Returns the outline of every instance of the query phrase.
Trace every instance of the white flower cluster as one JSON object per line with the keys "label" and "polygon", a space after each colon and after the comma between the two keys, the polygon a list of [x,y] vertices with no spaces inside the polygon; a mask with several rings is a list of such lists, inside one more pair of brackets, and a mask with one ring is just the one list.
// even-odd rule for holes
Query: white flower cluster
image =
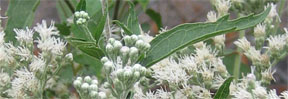
{"label": "white flower cluster", "polygon": [[90,18],[87,12],[83,11],[76,11],[74,14],[74,15],[76,19],[76,24],[80,24],[79,25],[86,23]]}
{"label": "white flower cluster", "polygon": [[[106,82],[104,82],[102,86],[106,89],[110,90],[110,92],[109,93],[105,93],[107,97],[112,97],[123,98],[123,99],[127,97],[129,93],[133,88],[134,84],[140,80],[143,76],[147,75],[148,71],[142,65],[138,64],[138,60],[141,56],[145,56],[146,52],[150,49],[150,44],[142,39],[142,36],[132,35],[130,36],[125,36],[122,41],[126,44],[122,44],[121,41],[115,40],[114,38],[110,38],[107,43],[106,46],[106,50],[107,56],[102,58],[101,61],[103,64],[103,73],[105,73],[106,78]],[[78,80],[74,80],[74,86],[79,89],[79,94],[83,94],[83,90],[80,90],[80,84],[82,84],[81,86],[86,83],[79,83],[82,81]],[[85,82],[85,77],[84,80]]]}
{"label": "white flower cluster", "polygon": [[80,95],[83,99],[91,99],[95,98],[100,99],[105,99],[107,98],[106,93],[98,90],[98,80],[94,79],[93,80],[90,76],[86,76],[85,78],[84,76],[84,80],[82,77],[77,77],[76,81],[75,79],[73,83],[74,86],[77,90]]}
{"label": "white flower cluster", "polygon": [[[23,29],[14,29],[18,43],[13,44],[4,42],[4,32],[0,32],[0,67],[1,71],[0,76],[0,85],[1,89],[0,90],[1,94],[5,94],[10,97],[15,98],[24,98],[22,97],[31,98],[36,98],[41,96],[38,96],[44,93],[38,93],[43,91],[46,85],[44,84],[49,80],[48,78],[52,77],[58,72],[61,67],[65,62],[65,57],[64,53],[63,53],[65,49],[66,43],[58,37],[58,30],[54,26],[54,22],[51,22],[51,26],[47,26],[46,21],[42,21],[42,25],[38,23],[34,30],[29,28]],[[33,40],[34,32],[36,32],[40,35],[37,39]],[[34,46],[34,43],[37,43],[36,46]]]}

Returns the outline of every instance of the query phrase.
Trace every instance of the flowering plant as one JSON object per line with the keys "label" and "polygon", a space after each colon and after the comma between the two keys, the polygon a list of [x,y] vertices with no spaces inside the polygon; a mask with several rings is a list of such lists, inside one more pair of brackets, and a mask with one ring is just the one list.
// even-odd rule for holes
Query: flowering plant
{"label": "flowering plant", "polygon": [[[150,9],[147,10],[144,0],[134,0],[141,4],[151,18],[156,21],[157,25],[160,30],[158,35],[151,36],[143,31],[139,23],[135,9],[135,3],[129,1],[125,1],[129,6],[128,14],[125,22],[117,18],[118,9],[120,1],[96,0],[65,1],[65,5],[58,11],[66,14],[61,16],[65,22],[55,25],[52,20],[49,26],[45,20],[31,28],[31,24],[35,10],[40,0],[14,0],[10,2],[10,7],[7,11],[8,19],[5,28],[0,27],[0,98],[13,98],[26,99],[34,98],[38,99],[51,98],[111,99],[213,99],[288,99],[288,91],[277,94],[275,89],[269,89],[267,85],[276,80],[273,75],[276,71],[273,67],[282,59],[287,55],[288,41],[288,29],[280,29],[281,32],[275,32],[279,29],[280,17],[276,8],[277,0],[249,0],[245,1],[239,0],[210,0],[215,10],[207,13],[207,22],[191,23],[182,24],[168,30],[162,28],[161,17],[158,13]],[[237,46],[235,50],[238,54],[235,57],[233,74],[230,69],[229,65],[225,62],[225,58],[231,53],[230,49],[225,43],[227,33],[234,32],[239,31],[239,38],[233,44]],[[251,64],[246,73],[240,70],[241,64],[241,57],[247,57]],[[252,35],[253,40],[248,40],[248,36],[245,37],[245,29],[253,28]],[[229,20],[229,10],[236,13],[239,18],[233,20]],[[111,5],[116,3],[113,21],[110,16]],[[19,14],[14,12],[21,9],[25,10]],[[27,4],[21,8],[20,4]],[[21,14],[26,16],[19,18]],[[67,9],[70,14],[67,16]],[[0,17],[5,20],[7,17]],[[250,7],[256,5],[254,9]],[[64,2],[59,0],[60,4]],[[95,7],[96,4],[101,7]],[[252,12],[257,14],[249,14]],[[242,72],[242,76],[238,75]],[[286,1],[282,0],[281,3]]]}

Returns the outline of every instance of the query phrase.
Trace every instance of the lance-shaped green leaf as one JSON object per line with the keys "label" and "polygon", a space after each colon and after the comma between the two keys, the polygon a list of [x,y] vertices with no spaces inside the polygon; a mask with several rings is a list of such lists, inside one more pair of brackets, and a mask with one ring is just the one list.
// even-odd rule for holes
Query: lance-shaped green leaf
{"label": "lance-shaped green leaf", "polygon": [[94,42],[90,42],[86,40],[77,38],[67,37],[66,39],[69,43],[70,44],[75,47],[82,51],[82,52],[95,58],[100,59],[104,56],[104,52],[99,48],[98,48],[96,43]]}
{"label": "lance-shaped green leaf", "polygon": [[184,24],[178,26],[159,35],[154,39],[150,42],[151,46],[151,48],[147,53],[147,57],[142,60],[141,64],[148,67],[165,58],[176,51],[187,46],[207,39],[214,36],[234,31],[242,30],[247,28],[252,27],[263,21],[269,13],[271,8],[272,7],[270,7],[260,14],[256,15],[251,15],[234,20],[227,20],[229,19],[229,15],[224,16],[216,21],[217,22],[196,23],[192,23]]}
{"label": "lance-shaped green leaf", "polygon": [[154,21],[155,21],[155,22],[157,25],[159,31],[161,27],[162,29],[162,20],[161,15],[157,12],[156,12],[152,9],[148,9],[144,12]]}
{"label": "lance-shaped green leaf", "polygon": [[14,28],[24,28],[28,26],[31,26],[33,22],[34,16],[35,11],[40,1],[41,0],[10,0],[9,2],[9,6],[7,12],[8,19],[7,22],[5,30],[5,40],[7,41],[11,41],[15,42],[16,40],[15,35],[16,35],[13,31]]}
{"label": "lance-shaped green leaf", "polygon": [[132,35],[133,34],[131,30],[129,29],[128,28],[128,27],[124,25],[124,24],[117,20],[113,20],[113,22],[122,28],[127,35]]}
{"label": "lance-shaped green leaf", "polygon": [[140,35],[141,31],[138,21],[138,16],[136,14],[134,4],[132,2],[128,2],[130,6],[129,11],[129,15],[127,21],[127,25],[128,29],[130,29],[133,34],[135,34]]}
{"label": "lance-shaped green leaf", "polygon": [[76,8],[76,11],[86,11],[86,0],[79,0],[81,1],[77,4]]}
{"label": "lance-shaped green leaf", "polygon": [[226,99],[228,97],[230,90],[230,85],[233,80],[233,77],[231,77],[225,80],[225,81],[220,87],[217,91],[214,97],[214,99]]}

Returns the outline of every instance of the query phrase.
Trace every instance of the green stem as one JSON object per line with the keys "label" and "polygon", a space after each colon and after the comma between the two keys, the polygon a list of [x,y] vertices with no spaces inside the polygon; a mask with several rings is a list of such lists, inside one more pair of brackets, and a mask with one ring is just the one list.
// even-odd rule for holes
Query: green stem
{"label": "green stem", "polygon": [[[234,75],[236,81],[239,77],[241,63],[241,52],[240,54],[241,50],[238,46],[237,48],[237,51],[238,53],[235,58],[234,69],[233,75]],[[239,32],[239,38],[241,38],[245,36],[245,30],[243,30]]]}
{"label": "green stem", "polygon": [[94,43],[96,41],[93,36],[89,29],[88,29],[87,25],[84,25],[82,26],[85,32],[85,33],[89,40],[93,41]]}

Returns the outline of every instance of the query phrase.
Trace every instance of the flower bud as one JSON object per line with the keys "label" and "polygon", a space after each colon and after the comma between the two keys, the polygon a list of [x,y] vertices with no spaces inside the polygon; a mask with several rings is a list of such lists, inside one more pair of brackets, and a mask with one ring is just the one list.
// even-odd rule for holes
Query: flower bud
{"label": "flower bud", "polygon": [[90,83],[91,83],[92,80],[90,76],[86,76],[84,79],[85,82]]}
{"label": "flower bud", "polygon": [[81,84],[82,84],[81,80],[75,80],[73,83],[74,87],[79,88],[80,88]]}
{"label": "flower bud", "polygon": [[132,46],[134,42],[133,41],[131,37],[132,36],[126,36],[123,38],[126,46]]}
{"label": "flower bud", "polygon": [[109,38],[108,43],[112,44],[116,41],[115,40],[114,38]]}
{"label": "flower bud", "polygon": [[131,46],[129,55],[131,60],[130,59],[131,63],[132,63],[136,62],[138,58],[138,49],[136,47],[132,47]]}
{"label": "flower bud", "polygon": [[131,78],[131,77],[133,73],[130,69],[126,69],[128,70],[125,70],[124,75],[124,79],[126,80],[130,78]]}
{"label": "flower bud", "polygon": [[106,50],[108,54],[112,54],[113,52],[113,47],[109,42],[106,46]]}
{"label": "flower bud", "polygon": [[82,17],[83,17],[83,15],[87,12],[83,11],[81,11],[79,12]]}
{"label": "flower bud", "polygon": [[116,71],[116,75],[117,77],[120,81],[124,81],[125,80],[124,75],[124,69],[119,69]]}
{"label": "flower bud", "polygon": [[88,83],[84,83],[81,85],[81,89],[84,90],[88,90],[89,88],[89,84]]}
{"label": "flower bud", "polygon": [[80,12],[76,11],[74,14],[76,18],[80,17]]}
{"label": "flower bud", "polygon": [[136,64],[132,67],[134,72],[136,71],[140,71],[140,70],[142,66],[140,64]]}
{"label": "flower bud", "polygon": [[140,77],[140,72],[136,71],[135,73],[134,71],[133,77],[136,82]]}
{"label": "flower bud", "polygon": [[106,97],[106,93],[102,92],[99,92],[99,96],[101,99],[105,99]]}
{"label": "flower bud", "polygon": [[73,61],[73,54],[71,53],[67,54],[66,54],[65,58],[71,61]]}
{"label": "flower bud", "polygon": [[98,84],[98,80],[92,80],[91,84],[99,85]]}
{"label": "flower bud", "polygon": [[141,67],[140,71],[141,75],[144,75],[142,76],[146,75],[147,69],[145,67]]}
{"label": "flower bud", "polygon": [[135,44],[135,45],[138,49],[142,49],[144,46],[144,41],[142,40],[137,40]]}
{"label": "flower bud", "polygon": [[82,77],[77,77],[76,80],[82,81],[83,80]]}
{"label": "flower bud", "polygon": [[110,60],[106,57],[102,57],[104,58],[101,58],[101,62],[104,64],[106,62]]}
{"label": "flower bud", "polygon": [[125,65],[127,64],[129,57],[130,48],[126,46],[123,46],[120,50],[122,60],[122,64]]}
{"label": "flower bud", "polygon": [[112,43],[113,44],[115,53],[118,53],[119,51],[122,47],[122,43],[119,41],[114,41],[116,42]]}
{"label": "flower bud", "polygon": [[115,87],[116,91],[122,91],[123,85],[122,85],[120,80],[116,78],[116,79],[113,80],[114,84],[114,89]]}
{"label": "flower bud", "polygon": [[98,86],[95,84],[91,84],[89,87],[90,91],[98,91]]}
{"label": "flower bud", "polygon": [[114,66],[112,62],[108,61],[104,63],[104,68],[106,72],[110,73],[113,67]]}
{"label": "flower bud", "polygon": [[106,81],[103,85],[103,87],[107,89],[111,87],[111,85],[107,82]]}
{"label": "flower bud", "polygon": [[131,35],[131,38],[134,42],[138,40],[139,39],[137,35]]}
{"label": "flower bud", "polygon": [[90,95],[92,98],[96,98],[98,96],[98,92],[96,91],[92,91],[91,90]]}

